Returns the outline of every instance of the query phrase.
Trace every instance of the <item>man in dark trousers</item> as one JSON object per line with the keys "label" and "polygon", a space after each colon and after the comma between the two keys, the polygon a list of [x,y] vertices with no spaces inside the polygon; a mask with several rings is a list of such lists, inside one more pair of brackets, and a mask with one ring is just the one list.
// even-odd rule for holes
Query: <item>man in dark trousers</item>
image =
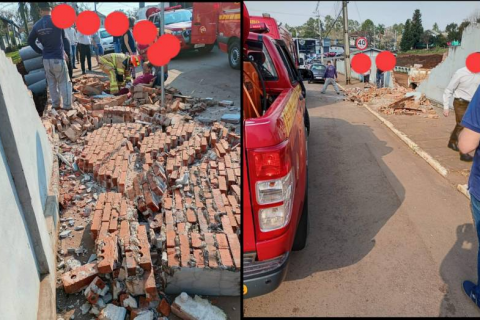
{"label": "man in dark trousers", "polygon": [[[457,70],[453,75],[443,94],[444,116],[447,117],[452,103],[451,101],[453,96],[453,105],[455,113],[456,125],[452,132],[447,146],[454,151],[459,151],[457,144],[459,135],[463,128],[461,124],[462,119],[472,98],[480,84],[480,73],[472,73],[466,66]],[[465,161],[473,161],[473,157],[467,154],[460,153],[460,160]]]}
{"label": "man in dark trousers", "polygon": [[326,70],[324,76],[325,81],[324,86],[321,92],[323,94],[325,93],[328,86],[328,85],[332,84],[337,94],[340,94],[339,89],[334,79],[338,79],[338,75],[337,74],[336,69],[331,63],[331,61],[328,61]]}
{"label": "man in dark trousers", "polygon": [[[63,109],[72,109],[72,87],[68,72],[68,67],[66,63],[67,55],[64,49],[64,44],[63,39],[66,38],[64,31],[53,24],[51,16],[51,8],[49,3],[41,2],[39,6],[42,18],[34,25],[28,39],[28,44],[38,53],[43,54],[43,63],[53,108],[60,108],[61,102],[60,95],[63,103]],[[35,43],[37,38],[43,47],[43,52]]]}
{"label": "man in dark trousers", "polygon": [[[480,149],[479,145],[480,141],[480,86],[476,91],[463,117],[461,124],[464,128],[461,132],[459,138],[458,146],[461,153],[466,154],[474,152],[474,157],[468,183],[468,188],[470,195],[473,220],[479,242],[480,242]],[[463,282],[463,289],[466,295],[480,308],[480,288],[478,284],[480,280],[480,246],[477,249],[477,284],[471,281],[467,280]]]}
{"label": "man in dark trousers", "polygon": [[376,80],[377,88],[382,88],[384,85],[384,71],[378,68],[377,69],[376,76]]}

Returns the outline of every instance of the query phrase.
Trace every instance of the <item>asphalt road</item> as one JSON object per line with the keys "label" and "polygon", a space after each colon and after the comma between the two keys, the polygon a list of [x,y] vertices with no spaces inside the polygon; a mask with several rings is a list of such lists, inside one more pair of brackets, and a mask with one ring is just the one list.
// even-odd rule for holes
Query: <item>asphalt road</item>
{"label": "asphalt road", "polygon": [[227,54],[220,50],[216,45],[210,53],[202,54],[196,51],[187,52],[185,53],[181,52],[179,56],[172,60],[169,65],[169,78],[166,83],[178,89],[185,95],[189,95],[206,98],[211,97],[217,100],[233,100],[235,106],[240,106],[240,91],[241,75],[240,70],[235,70],[230,68]]}
{"label": "asphalt road", "polygon": [[321,84],[306,84],[308,92],[306,98],[310,115],[311,131],[309,141],[309,236],[305,250],[292,254],[285,282],[275,292],[244,301],[244,313],[245,317],[280,316],[462,316],[480,317],[480,312],[461,290],[462,281],[468,279],[476,282],[477,243],[468,200],[423,160],[412,152],[402,141],[365,109],[345,101],[330,88],[325,95],[320,94]]}

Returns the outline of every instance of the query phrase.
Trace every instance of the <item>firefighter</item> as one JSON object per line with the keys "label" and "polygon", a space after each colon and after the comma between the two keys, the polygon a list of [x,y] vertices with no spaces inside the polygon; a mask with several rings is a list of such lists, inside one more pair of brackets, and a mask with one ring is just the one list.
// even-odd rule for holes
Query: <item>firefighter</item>
{"label": "firefighter", "polygon": [[122,87],[126,85],[127,89],[131,84],[131,69],[135,70],[134,68],[138,66],[140,62],[138,56],[134,55],[130,56],[122,53],[112,53],[99,57],[99,61],[101,70],[109,75],[110,81],[110,93],[115,94],[119,92],[119,87]]}

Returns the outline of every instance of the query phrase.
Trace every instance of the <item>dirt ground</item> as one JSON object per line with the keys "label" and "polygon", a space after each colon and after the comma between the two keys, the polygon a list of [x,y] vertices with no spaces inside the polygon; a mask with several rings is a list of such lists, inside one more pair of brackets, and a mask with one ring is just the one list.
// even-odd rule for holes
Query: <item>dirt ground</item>
{"label": "dirt ground", "polygon": [[411,67],[415,64],[422,64],[424,69],[425,68],[430,68],[430,69],[435,67],[442,61],[443,55],[439,54],[434,54],[430,55],[400,55],[396,57],[398,66]]}
{"label": "dirt ground", "polygon": [[406,88],[408,88],[408,74],[406,73],[398,72],[394,72],[395,79],[398,84]]}

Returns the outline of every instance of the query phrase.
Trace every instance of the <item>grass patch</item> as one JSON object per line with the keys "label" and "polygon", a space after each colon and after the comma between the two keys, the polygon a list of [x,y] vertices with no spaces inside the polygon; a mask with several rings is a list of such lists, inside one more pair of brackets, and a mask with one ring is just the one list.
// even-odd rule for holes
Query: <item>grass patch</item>
{"label": "grass patch", "polygon": [[19,52],[18,50],[13,52],[7,53],[6,54],[7,57],[11,57],[14,64],[16,64],[22,61],[22,60],[19,54]]}
{"label": "grass patch", "polygon": [[405,52],[401,52],[397,55],[399,56],[415,54],[416,55],[425,55],[438,54],[442,54],[448,51],[448,48],[435,48],[431,49],[424,49],[410,50]]}

